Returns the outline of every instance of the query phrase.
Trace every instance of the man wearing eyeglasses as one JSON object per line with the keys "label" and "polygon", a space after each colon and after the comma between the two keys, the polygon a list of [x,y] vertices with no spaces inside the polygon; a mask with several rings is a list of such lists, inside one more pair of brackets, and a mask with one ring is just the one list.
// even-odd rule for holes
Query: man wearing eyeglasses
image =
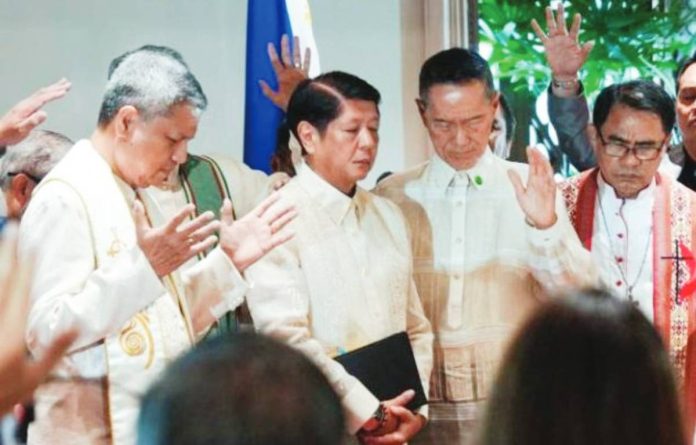
{"label": "man wearing eyeglasses", "polygon": [[677,376],[682,384],[688,424],[693,426],[696,401],[696,351],[688,339],[696,332],[696,302],[692,301],[696,288],[696,262],[692,253],[696,251],[696,194],[666,174],[659,174],[658,168],[666,151],[675,122],[674,102],[663,88],[651,82],[640,80],[610,86],[602,90],[596,100],[593,115],[594,125],[588,128],[598,166],[568,180],[561,187],[571,219],[580,239],[600,269],[604,283],[610,287],[618,297],[632,301],[656,326],[670,352]]}
{"label": "man wearing eyeglasses", "polygon": [[[594,45],[594,41],[581,43],[579,39],[581,20],[580,14],[575,14],[570,29],[566,27],[564,6],[560,2],[556,14],[550,6],[545,9],[547,32],[543,31],[536,20],[532,20],[532,27],[544,47],[546,58],[553,77],[548,93],[548,112],[550,121],[558,136],[559,147],[579,172],[596,166],[597,161],[588,138],[587,130],[589,115],[589,110],[582,83],[579,79],[579,73]],[[696,51],[678,69],[675,76],[677,125],[681,138],[681,142],[670,146],[661,162],[660,171],[673,177],[690,189],[696,190]]]}
{"label": "man wearing eyeglasses", "polygon": [[67,152],[73,144],[71,140],[61,134],[45,130],[34,130],[29,137],[12,148],[2,159],[0,163],[0,187],[3,193],[8,219],[20,219],[31,197],[32,191],[40,181],[58,162]]}

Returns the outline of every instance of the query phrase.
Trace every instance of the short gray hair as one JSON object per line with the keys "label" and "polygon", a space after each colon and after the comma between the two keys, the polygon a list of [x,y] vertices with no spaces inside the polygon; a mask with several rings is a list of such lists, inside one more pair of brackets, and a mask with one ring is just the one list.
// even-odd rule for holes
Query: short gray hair
{"label": "short gray hair", "polygon": [[7,153],[0,161],[0,188],[8,191],[12,176],[23,173],[35,179],[40,180],[58,163],[73,145],[73,141],[62,134],[46,130],[33,130],[25,140],[14,146],[8,148]]}
{"label": "short gray hair", "polygon": [[207,99],[200,84],[178,52],[168,47],[149,45],[126,53],[114,59],[110,64],[106,89],[99,114],[98,126],[105,126],[114,118],[120,108],[129,105],[134,107],[147,119],[167,114],[172,106],[187,101],[200,113],[207,108]]}

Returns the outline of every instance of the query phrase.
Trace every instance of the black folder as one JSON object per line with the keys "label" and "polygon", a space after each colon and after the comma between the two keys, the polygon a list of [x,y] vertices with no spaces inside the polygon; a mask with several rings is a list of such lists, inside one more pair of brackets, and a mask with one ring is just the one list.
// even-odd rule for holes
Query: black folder
{"label": "black folder", "polygon": [[400,332],[350,352],[334,357],[336,361],[343,365],[347,372],[356,378],[381,401],[387,400],[395,397],[407,389],[412,389],[417,393],[406,408],[414,410],[427,403],[427,398],[422,385],[411,345],[408,336],[405,332]]}

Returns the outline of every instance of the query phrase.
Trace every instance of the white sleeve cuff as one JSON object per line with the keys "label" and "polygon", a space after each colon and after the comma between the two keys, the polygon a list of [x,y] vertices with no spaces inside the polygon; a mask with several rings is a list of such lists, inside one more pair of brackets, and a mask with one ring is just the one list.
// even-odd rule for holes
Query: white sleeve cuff
{"label": "white sleeve cuff", "polygon": [[544,229],[538,229],[528,225],[527,236],[529,241],[534,247],[541,248],[547,248],[558,243],[561,237],[561,218],[558,216],[556,221],[551,227]]}
{"label": "white sleeve cuff", "polygon": [[210,309],[212,315],[217,319],[221,317],[227,312],[235,310],[243,301],[249,286],[228,256],[219,246],[210,252],[206,258],[207,265],[218,283],[222,292],[222,300]]}
{"label": "white sleeve cuff", "polygon": [[380,402],[369,390],[356,379],[352,378],[354,382],[351,389],[344,395],[342,400],[346,414],[346,425],[347,429],[350,434],[356,434],[369,418],[374,414],[378,407]]}

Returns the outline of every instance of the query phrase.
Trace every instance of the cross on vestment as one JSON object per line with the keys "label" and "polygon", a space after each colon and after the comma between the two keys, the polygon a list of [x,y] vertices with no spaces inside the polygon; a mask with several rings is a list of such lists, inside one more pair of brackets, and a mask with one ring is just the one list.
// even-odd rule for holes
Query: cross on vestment
{"label": "cross on vestment", "polygon": [[[671,256],[662,256],[661,259],[672,260],[675,262],[675,278],[674,282],[675,290],[675,301],[677,304],[681,304],[680,298],[680,294],[679,281],[680,283],[681,262],[685,261],[691,272],[691,278],[688,283],[686,283],[682,290],[688,285],[691,287],[694,281],[694,258],[688,248],[682,244],[680,245],[679,240],[674,240],[675,251],[675,255]],[[684,256],[680,255],[680,250],[687,252]]]}

